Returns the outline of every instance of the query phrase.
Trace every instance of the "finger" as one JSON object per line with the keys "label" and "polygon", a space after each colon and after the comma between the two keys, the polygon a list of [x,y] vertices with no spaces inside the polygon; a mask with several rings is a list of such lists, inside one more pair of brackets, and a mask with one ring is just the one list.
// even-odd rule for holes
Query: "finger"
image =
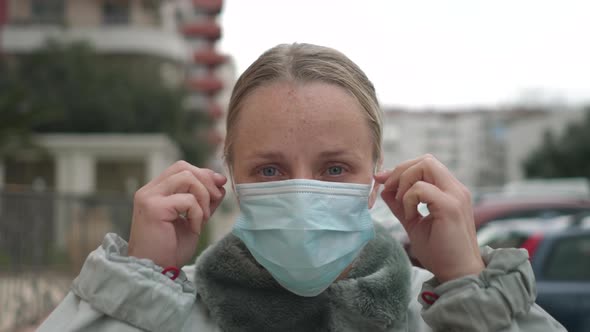
{"label": "finger", "polygon": [[400,176],[399,181],[399,185],[396,192],[396,199],[400,200],[405,194],[416,182],[420,181],[424,181],[429,183],[434,184],[432,176],[427,172],[426,161],[428,159],[422,159],[421,161],[411,166],[404,171]]}
{"label": "finger", "polygon": [[149,182],[144,186],[147,188],[155,187],[167,178],[184,170],[188,170],[192,165],[184,160],[179,160],[174,163],[166,169],[156,177]]}
{"label": "finger", "polygon": [[394,168],[389,177],[384,184],[384,191],[397,191],[398,184],[399,178],[404,171],[410,167],[418,163],[428,155],[427,155],[406,161],[400,164]]}
{"label": "finger", "polygon": [[227,181],[226,177],[209,169],[203,168],[199,168],[185,161],[181,160],[176,162],[155,178],[146,185],[146,189],[156,186],[169,177],[180,172],[187,170],[191,172],[205,184],[212,196],[218,198],[222,196],[218,189],[220,187],[224,185]]}
{"label": "finger", "polygon": [[187,170],[185,170],[169,177],[153,188],[153,191],[161,195],[167,196],[179,193],[189,193],[193,194],[204,213],[204,218],[207,219],[210,217],[210,200],[211,198],[209,192],[205,186],[197,179],[193,173]]}
{"label": "finger", "polygon": [[205,185],[210,194],[210,203],[209,201],[210,216],[214,213],[223,200],[225,196],[225,189],[223,186],[227,181],[226,177],[209,169],[199,169],[197,170],[193,170],[197,173],[197,178]]}
{"label": "finger", "polygon": [[212,171],[213,173],[213,178],[214,182],[217,187],[221,187],[225,185],[227,181],[227,177],[219,173],[217,173]]}
{"label": "finger", "polygon": [[213,200],[210,205],[211,215],[213,214],[222,202],[224,197],[225,197],[226,191],[224,187],[219,188],[219,189],[222,195],[220,199]]}
{"label": "finger", "polygon": [[375,181],[380,184],[384,184],[391,175],[393,173],[393,169],[391,169],[387,170],[381,171],[375,174],[374,177]]}
{"label": "finger", "polygon": [[418,163],[408,168],[400,177],[397,193],[397,197],[398,199],[403,196],[408,189],[417,181],[424,181],[434,185],[446,192],[457,192],[461,184],[443,164],[432,156],[427,156]]}
{"label": "finger", "polygon": [[[220,189],[226,181],[219,181],[222,180],[218,177],[226,178],[224,176],[213,171],[209,169],[199,168],[195,167],[191,167],[189,170],[196,176],[207,189],[209,191],[212,202],[223,198],[223,195]],[[219,185],[217,184],[223,182],[223,184]]]}
{"label": "finger", "polygon": [[227,181],[226,177],[209,169],[199,168],[184,162],[177,162],[175,167],[185,168],[184,170],[172,175],[173,176],[180,173],[180,172],[187,171],[191,172],[206,188],[209,193],[210,200],[208,205],[203,202],[201,203],[206,215],[205,222],[207,221],[221,203],[226,193],[223,186]]}
{"label": "finger", "polygon": [[413,227],[411,226],[423,218],[419,213],[417,207],[419,203],[426,203],[431,211],[438,205],[440,205],[441,201],[447,196],[440,189],[432,184],[422,181],[418,181],[412,185],[412,186],[405,194],[402,199],[405,219],[402,223],[409,233]]}
{"label": "finger", "polygon": [[187,193],[181,193],[163,197],[162,202],[166,207],[167,215],[165,218],[166,221],[175,222],[184,222],[179,220],[179,214],[185,214],[187,218],[180,218],[188,222],[190,230],[200,236],[202,226],[204,222],[204,215],[203,210],[199,205],[194,195]]}
{"label": "finger", "polygon": [[403,220],[405,220],[404,210],[403,205],[401,201],[397,200],[392,196],[385,192],[382,192],[381,195],[384,201],[398,220],[403,223]]}
{"label": "finger", "polygon": [[390,174],[383,186],[382,197],[388,204],[394,204],[395,200],[399,200],[397,194],[398,188],[399,178],[403,172],[403,170],[408,168],[422,160],[421,158],[417,158],[401,164],[389,173]]}

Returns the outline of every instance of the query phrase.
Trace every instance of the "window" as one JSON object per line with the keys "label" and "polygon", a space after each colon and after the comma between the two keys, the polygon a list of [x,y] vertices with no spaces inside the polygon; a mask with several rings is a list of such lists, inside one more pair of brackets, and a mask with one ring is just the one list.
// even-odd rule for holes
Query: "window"
{"label": "window", "polygon": [[145,183],[146,175],[146,169],[143,161],[117,161],[101,160],[96,162],[96,191],[100,193],[124,193],[131,194],[140,188],[141,184]]}
{"label": "window", "polygon": [[36,23],[63,23],[64,19],[64,12],[65,12],[63,0],[31,0],[31,14],[32,20]]}
{"label": "window", "polygon": [[590,255],[590,234],[587,233],[582,235],[578,235],[557,241],[553,246],[550,254],[543,269],[543,273],[546,279],[568,281],[590,281]]}
{"label": "window", "polygon": [[27,191],[32,189],[38,191],[50,190],[54,189],[54,182],[55,166],[54,161],[50,159],[34,160],[23,160],[7,159],[4,161],[5,171],[5,187],[14,191]]}
{"label": "window", "polygon": [[103,24],[108,25],[120,25],[128,24],[130,20],[130,4],[128,0],[105,0],[103,3],[102,13],[103,19]]}

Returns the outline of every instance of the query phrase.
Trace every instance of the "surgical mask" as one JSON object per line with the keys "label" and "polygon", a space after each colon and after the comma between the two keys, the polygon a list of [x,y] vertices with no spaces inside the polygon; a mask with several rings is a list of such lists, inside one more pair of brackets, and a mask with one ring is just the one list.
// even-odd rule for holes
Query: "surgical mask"
{"label": "surgical mask", "polygon": [[241,212],[235,224],[232,232],[243,241],[253,256],[273,277],[281,286],[298,295],[309,297],[318,295],[328,288],[359,254],[368,241],[374,238],[375,234],[368,208],[368,199],[373,185],[329,182],[310,180],[297,179],[291,180],[244,184],[235,185]]}

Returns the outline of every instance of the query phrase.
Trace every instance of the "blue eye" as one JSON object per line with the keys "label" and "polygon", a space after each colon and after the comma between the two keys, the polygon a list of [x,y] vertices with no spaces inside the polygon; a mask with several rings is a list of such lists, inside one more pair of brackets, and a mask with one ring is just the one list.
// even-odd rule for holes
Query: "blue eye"
{"label": "blue eye", "polygon": [[261,174],[264,176],[268,177],[277,176],[278,174],[278,170],[274,167],[265,167],[261,169]]}
{"label": "blue eye", "polygon": [[341,175],[343,172],[343,167],[339,166],[331,166],[333,167],[329,167],[327,170],[328,175],[334,176]]}

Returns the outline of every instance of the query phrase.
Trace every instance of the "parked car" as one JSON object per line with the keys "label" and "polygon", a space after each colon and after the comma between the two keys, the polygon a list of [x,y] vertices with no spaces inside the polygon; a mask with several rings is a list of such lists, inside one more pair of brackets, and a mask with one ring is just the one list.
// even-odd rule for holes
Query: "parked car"
{"label": "parked car", "polygon": [[568,331],[575,332],[590,331],[590,229],[569,229],[569,230],[548,235],[538,241],[538,245],[534,251],[531,261],[537,282],[537,303],[565,326]]}
{"label": "parked car", "polygon": [[537,303],[565,326],[569,332],[590,331],[590,213],[583,213],[572,216],[562,216],[551,220],[529,219],[494,221],[487,224],[478,231],[478,240],[481,245],[489,245],[493,247],[521,247],[528,250],[537,283]]}
{"label": "parked car", "polygon": [[532,241],[543,234],[560,231],[580,225],[579,215],[573,216],[567,215],[553,218],[525,218],[505,219],[489,221],[481,226],[477,232],[478,244],[481,246],[489,246],[493,248],[525,248],[529,251],[529,255],[533,255],[531,244]]}
{"label": "parked car", "polygon": [[555,198],[547,197],[539,197],[519,198],[511,197],[509,198],[498,198],[482,201],[474,206],[474,216],[476,227],[478,229],[488,222],[502,220],[520,218],[537,218],[545,220],[553,218],[558,216],[571,215],[586,211],[590,211],[590,200],[564,197]]}

